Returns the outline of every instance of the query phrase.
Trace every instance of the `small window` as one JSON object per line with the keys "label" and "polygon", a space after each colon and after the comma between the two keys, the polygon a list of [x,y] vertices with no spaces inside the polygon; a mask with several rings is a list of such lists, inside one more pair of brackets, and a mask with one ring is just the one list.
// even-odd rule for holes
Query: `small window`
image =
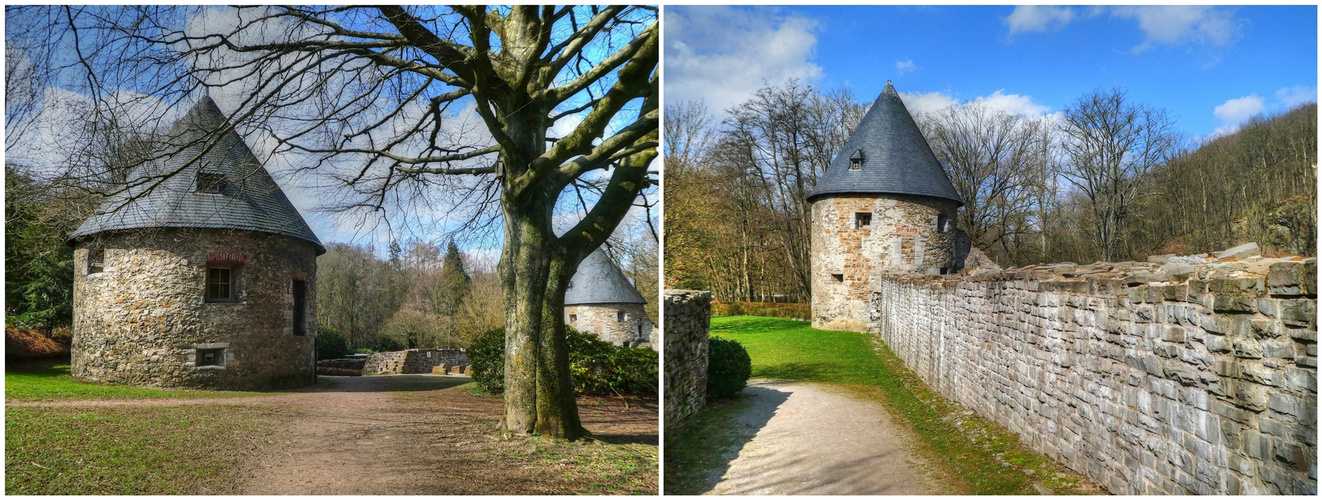
{"label": "small window", "polygon": [[617,311],[617,322],[624,322],[626,319],[626,314],[622,311]]}
{"label": "small window", "polygon": [[104,272],[104,247],[100,246],[89,248],[87,266],[87,274],[92,274]]}
{"label": "small window", "polygon": [[218,302],[233,301],[233,273],[231,268],[223,267],[207,267],[206,300],[209,301]]}
{"label": "small window", "polygon": [[854,155],[850,157],[850,170],[859,171],[864,160],[863,152],[860,148]]}
{"label": "small window", "polygon": [[832,274],[833,279],[837,282],[843,283],[844,279],[844,278],[843,274]]}
{"label": "small window", "polygon": [[949,274],[949,268],[945,267],[941,267],[939,270],[939,274],[941,275],[945,275]]}
{"label": "small window", "polygon": [[215,173],[199,173],[197,176],[197,192],[207,194],[226,194],[228,190],[229,185],[223,174]]}
{"label": "small window", "polygon": [[577,322],[577,318],[576,314],[570,314],[569,317],[569,321],[572,325],[573,324]]}
{"label": "small window", "polygon": [[872,214],[870,213],[856,213],[854,223],[855,221],[855,229],[866,228],[870,226],[871,222]]}
{"label": "small window", "polygon": [[943,213],[937,216],[936,229],[938,233],[945,233],[948,229],[948,222],[946,217]]}
{"label": "small window", "polygon": [[195,367],[219,367],[223,368],[225,365],[225,348],[197,348],[196,352]]}

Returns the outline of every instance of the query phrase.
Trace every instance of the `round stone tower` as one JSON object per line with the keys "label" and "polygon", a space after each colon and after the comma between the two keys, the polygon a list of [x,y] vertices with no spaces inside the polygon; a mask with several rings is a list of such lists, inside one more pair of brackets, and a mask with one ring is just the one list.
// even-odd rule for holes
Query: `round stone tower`
{"label": "round stone tower", "polygon": [[326,251],[313,232],[209,96],[203,98],[163,137],[165,154],[133,171],[127,192],[110,198],[70,238],[75,260],[72,375],[82,380],[149,386],[242,389],[289,387],[311,384],[315,377],[315,323],[316,257]]}
{"label": "round stone tower", "polygon": [[817,184],[808,201],[812,203],[811,246],[813,326],[818,329],[865,331],[869,318],[869,302],[875,280],[884,275],[923,273],[944,274],[954,270],[955,215],[962,202],[890,81]]}
{"label": "round stone tower", "polygon": [[565,311],[566,325],[582,331],[595,333],[603,340],[616,345],[635,346],[650,343],[653,325],[644,308],[646,301],[601,248],[583,259],[571,280],[565,296]]}

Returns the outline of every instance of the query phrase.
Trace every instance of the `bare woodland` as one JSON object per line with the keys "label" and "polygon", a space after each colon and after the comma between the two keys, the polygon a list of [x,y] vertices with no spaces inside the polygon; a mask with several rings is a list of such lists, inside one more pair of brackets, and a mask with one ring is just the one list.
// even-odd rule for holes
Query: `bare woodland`
{"label": "bare woodland", "polygon": [[[1157,105],[1136,102],[1122,89],[1096,89],[1085,93],[1058,114],[1036,117],[1012,115],[974,100],[914,117],[964,202],[957,223],[980,249],[1002,266],[1142,259],[1152,254],[1208,252],[1255,240],[1270,252],[1313,255],[1316,238],[1316,104],[1305,105],[1278,116],[1256,118],[1231,135],[1206,139],[1199,145],[1179,133],[1174,119]],[[793,81],[761,90],[747,102],[730,109],[719,124],[700,102],[668,103],[666,111],[666,283],[669,287],[713,290],[717,299],[732,301],[807,301],[810,286],[806,279],[809,211],[805,198],[867,109],[845,90],[821,90]]]}
{"label": "bare woodland", "polygon": [[[14,79],[6,81],[9,157],[42,157],[43,166],[15,166],[56,193],[74,190],[100,197],[126,193],[125,173],[164,154],[155,138],[176,111],[205,92],[214,98],[253,147],[282,159],[267,168],[305,192],[291,194],[319,200],[324,213],[366,228],[464,238],[501,237],[504,246],[493,275],[504,299],[502,325],[506,333],[506,426],[513,431],[576,439],[583,434],[570,385],[562,310],[565,287],[582,259],[607,241],[631,207],[646,205],[658,177],[651,167],[659,141],[658,25],[656,8],[629,6],[525,6],[325,7],[32,6],[7,8],[6,65]],[[40,114],[56,107],[69,94],[65,142],[64,151],[34,155],[20,131],[40,129]],[[174,172],[137,180],[148,189]],[[406,293],[393,317],[419,295]]]}

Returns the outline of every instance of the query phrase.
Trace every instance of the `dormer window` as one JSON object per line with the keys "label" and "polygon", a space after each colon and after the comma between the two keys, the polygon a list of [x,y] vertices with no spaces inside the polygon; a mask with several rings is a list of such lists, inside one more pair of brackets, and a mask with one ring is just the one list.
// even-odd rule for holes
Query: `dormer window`
{"label": "dormer window", "polygon": [[850,157],[850,168],[848,169],[855,171],[860,170],[864,159],[863,151],[860,148],[854,155]]}
{"label": "dormer window", "polygon": [[199,173],[197,176],[197,186],[196,190],[198,193],[211,194],[224,194],[228,191],[229,185],[223,174],[217,173]]}

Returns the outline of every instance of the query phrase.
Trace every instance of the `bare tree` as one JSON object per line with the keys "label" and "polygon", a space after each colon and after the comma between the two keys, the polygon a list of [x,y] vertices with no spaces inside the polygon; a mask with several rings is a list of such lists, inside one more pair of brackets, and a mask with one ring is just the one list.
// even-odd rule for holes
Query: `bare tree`
{"label": "bare tree", "polygon": [[[505,240],[498,272],[505,299],[506,355],[505,427],[513,431],[576,439],[583,435],[570,380],[562,311],[565,287],[582,259],[604,242],[643,190],[656,183],[648,168],[658,153],[658,31],[655,8],[630,6],[274,7],[209,8],[156,6],[102,7],[38,6],[6,9],[9,20],[38,19],[49,25],[48,43],[65,47],[65,57],[51,65],[93,102],[89,123],[109,117],[139,125],[160,122],[166,111],[206,90],[229,105],[230,123],[275,144],[272,151],[298,158],[294,172],[316,174],[321,186],[343,195],[335,210],[368,214],[380,222],[413,221],[438,207],[457,207],[448,214],[464,229],[475,230],[498,224]],[[593,186],[592,203],[580,222],[558,236],[551,222],[565,195]],[[137,181],[153,186],[179,169]],[[471,108],[472,121],[459,120],[453,107]],[[34,46],[43,33],[33,32],[22,46]],[[224,130],[217,130],[203,147],[207,151]],[[132,106],[119,97],[132,94]]]}
{"label": "bare tree", "polygon": [[1126,92],[1119,88],[1107,91],[1097,90],[1083,96],[1075,103],[1063,111],[1062,130],[1066,136],[1062,146],[1067,161],[1061,176],[1085,195],[1089,202],[1094,226],[1093,237],[1103,260],[1110,260],[1122,254],[1125,225],[1136,201],[1149,193],[1147,189],[1151,181],[1150,171],[1176,151],[1176,138],[1173,122],[1164,111],[1126,102]]}
{"label": "bare tree", "polygon": [[965,204],[959,216],[959,226],[983,250],[1018,262],[1019,238],[1041,227],[1039,204],[1046,198],[1050,161],[1049,127],[1044,119],[1026,118],[991,109],[981,102],[970,102],[949,107],[920,117],[919,121],[935,153]]}

